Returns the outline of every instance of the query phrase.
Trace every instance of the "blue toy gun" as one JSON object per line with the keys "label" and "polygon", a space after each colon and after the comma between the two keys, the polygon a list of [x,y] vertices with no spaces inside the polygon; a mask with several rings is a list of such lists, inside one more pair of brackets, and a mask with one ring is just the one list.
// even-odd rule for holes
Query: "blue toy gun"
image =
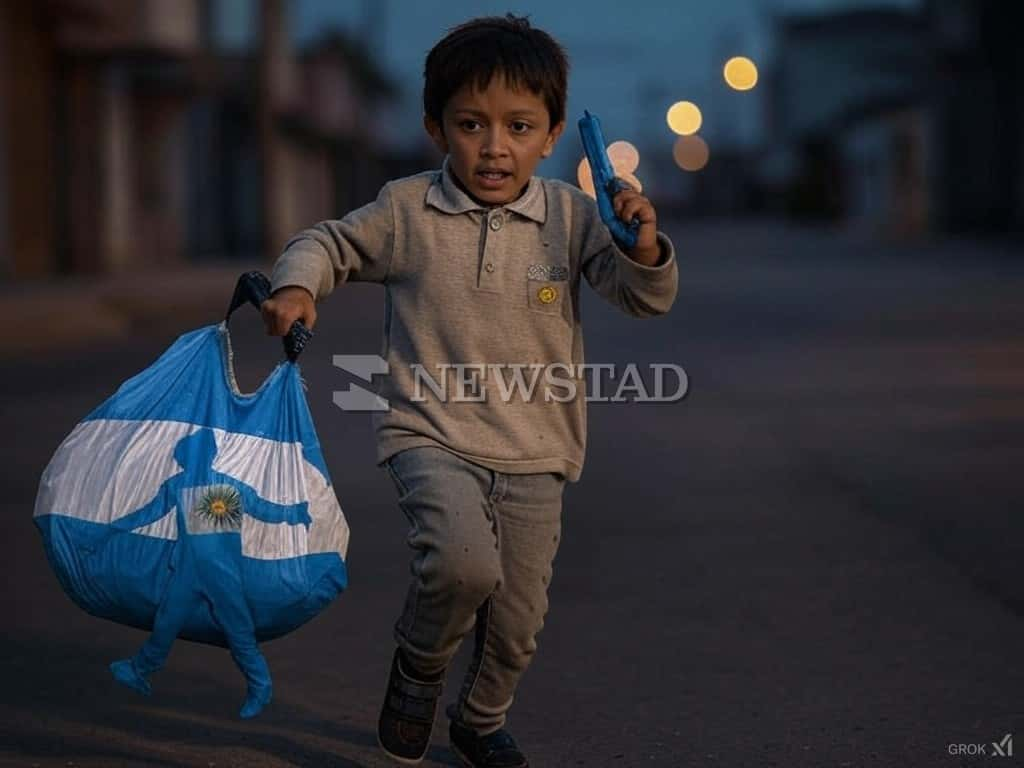
{"label": "blue toy gun", "polygon": [[600,216],[619,245],[627,250],[633,249],[637,241],[640,223],[637,217],[627,224],[615,215],[612,199],[615,194],[622,190],[631,188],[628,184],[616,177],[608,157],[604,138],[598,118],[585,109],[584,116],[577,121],[584,149],[592,172],[598,208]]}

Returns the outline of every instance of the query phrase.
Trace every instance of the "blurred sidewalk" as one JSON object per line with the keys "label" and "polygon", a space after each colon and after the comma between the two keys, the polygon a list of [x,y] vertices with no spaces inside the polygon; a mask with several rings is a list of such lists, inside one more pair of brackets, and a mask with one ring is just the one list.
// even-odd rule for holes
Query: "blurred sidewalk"
{"label": "blurred sidewalk", "polygon": [[261,265],[255,260],[186,265],[106,276],[74,276],[61,279],[0,284],[0,315],[11,319],[0,328],[0,359],[43,353],[125,336],[129,333],[196,326],[218,321],[227,309],[238,276],[251,269],[260,269],[269,275],[269,266]]}

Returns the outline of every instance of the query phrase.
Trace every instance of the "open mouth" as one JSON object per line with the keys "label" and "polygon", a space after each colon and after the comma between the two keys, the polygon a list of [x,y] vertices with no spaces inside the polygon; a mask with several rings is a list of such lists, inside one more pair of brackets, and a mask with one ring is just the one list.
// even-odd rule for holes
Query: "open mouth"
{"label": "open mouth", "polygon": [[500,171],[479,171],[476,176],[489,181],[500,182],[512,175],[511,173]]}

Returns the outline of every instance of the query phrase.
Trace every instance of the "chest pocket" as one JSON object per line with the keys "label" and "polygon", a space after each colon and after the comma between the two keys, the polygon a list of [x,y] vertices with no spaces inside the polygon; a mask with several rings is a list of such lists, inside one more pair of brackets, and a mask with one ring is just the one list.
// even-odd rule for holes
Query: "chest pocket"
{"label": "chest pocket", "polygon": [[569,287],[568,276],[568,269],[565,265],[532,264],[527,267],[527,298],[529,307],[533,310],[542,313],[560,315],[566,299],[566,293]]}

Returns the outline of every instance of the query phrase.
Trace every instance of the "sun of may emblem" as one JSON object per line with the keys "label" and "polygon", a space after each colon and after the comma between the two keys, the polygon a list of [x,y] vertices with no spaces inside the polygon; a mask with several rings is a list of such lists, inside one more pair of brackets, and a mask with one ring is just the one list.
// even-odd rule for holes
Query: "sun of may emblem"
{"label": "sun of may emblem", "polygon": [[551,286],[544,286],[538,290],[537,296],[541,303],[546,304],[550,304],[556,300],[557,296],[557,290]]}
{"label": "sun of may emblem", "polygon": [[236,489],[229,485],[221,485],[212,487],[205,492],[197,504],[195,510],[199,516],[219,528],[237,528],[241,521],[241,500],[240,495]]}

